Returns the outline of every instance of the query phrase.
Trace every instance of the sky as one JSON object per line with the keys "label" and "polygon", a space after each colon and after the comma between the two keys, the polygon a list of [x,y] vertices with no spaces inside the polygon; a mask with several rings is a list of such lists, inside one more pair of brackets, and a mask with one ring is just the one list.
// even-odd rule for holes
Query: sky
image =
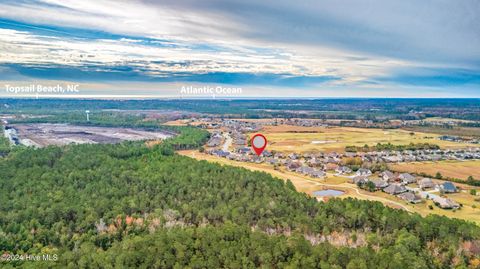
{"label": "sky", "polygon": [[[480,97],[480,0],[405,0],[401,1],[385,0],[348,1],[344,0],[201,0],[0,0],[0,97],[44,96],[49,97],[106,97],[133,98],[156,97],[223,97],[234,98],[267,97]],[[78,85],[75,92],[55,91],[57,85],[64,89],[71,85]]]}

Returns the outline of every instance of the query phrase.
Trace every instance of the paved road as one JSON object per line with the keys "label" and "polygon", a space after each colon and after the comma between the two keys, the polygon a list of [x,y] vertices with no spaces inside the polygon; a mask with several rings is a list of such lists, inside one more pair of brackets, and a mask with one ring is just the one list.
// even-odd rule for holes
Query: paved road
{"label": "paved road", "polygon": [[225,142],[223,146],[222,145],[222,150],[226,152],[229,152],[229,149],[232,144],[233,140],[228,132],[224,132],[223,135],[225,139]]}

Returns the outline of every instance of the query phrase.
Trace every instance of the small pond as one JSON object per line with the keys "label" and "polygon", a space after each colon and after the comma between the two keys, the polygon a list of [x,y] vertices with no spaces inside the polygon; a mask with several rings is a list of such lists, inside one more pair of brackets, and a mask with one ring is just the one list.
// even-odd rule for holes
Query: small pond
{"label": "small pond", "polygon": [[315,196],[322,197],[326,197],[339,196],[344,194],[345,192],[339,190],[328,189],[324,190],[314,191],[313,194]]}

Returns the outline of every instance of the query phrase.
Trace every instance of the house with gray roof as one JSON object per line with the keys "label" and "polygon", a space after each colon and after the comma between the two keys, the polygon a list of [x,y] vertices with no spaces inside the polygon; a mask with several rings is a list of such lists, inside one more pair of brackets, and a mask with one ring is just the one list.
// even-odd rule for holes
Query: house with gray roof
{"label": "house with gray roof", "polygon": [[357,170],[356,173],[357,176],[364,176],[364,177],[372,175],[372,173],[369,169],[363,168],[361,168]]}
{"label": "house with gray roof", "polygon": [[315,170],[307,174],[309,175],[309,176],[317,178],[323,178],[327,175],[326,174],[324,171],[320,170]]}
{"label": "house with gray roof", "polygon": [[460,207],[460,205],[454,201],[450,199],[438,196],[436,196],[431,200],[438,206],[443,209],[456,209]]}
{"label": "house with gray roof", "polygon": [[402,181],[403,184],[408,184],[415,183],[416,181],[416,180],[415,176],[412,175],[408,173],[404,173],[400,174],[398,178]]}
{"label": "house with gray roof", "polygon": [[435,183],[431,180],[433,179],[428,178],[424,178],[419,181],[418,182],[419,187],[422,189],[434,188],[435,187]]}
{"label": "house with gray roof", "polygon": [[395,174],[390,171],[387,170],[383,172],[379,175],[386,181],[389,182],[393,182],[397,179],[396,178]]}
{"label": "house with gray roof", "polygon": [[314,171],[315,170],[311,167],[306,166],[302,166],[298,168],[295,171],[298,173],[304,174],[308,174]]}
{"label": "house with gray roof", "polygon": [[406,192],[399,194],[398,197],[408,202],[416,204],[416,203],[420,203],[422,201],[421,197],[412,192]]}
{"label": "house with gray roof", "polygon": [[349,167],[345,166],[339,166],[335,171],[339,174],[347,174],[352,173],[352,171]]}
{"label": "house with gray roof", "polygon": [[378,190],[385,188],[389,186],[388,182],[385,181],[381,179],[372,179],[374,180],[369,180],[376,186],[374,187]]}
{"label": "house with gray roof", "polygon": [[400,194],[407,191],[407,188],[406,190],[405,186],[398,184],[392,184],[387,187],[383,189],[383,191],[392,195],[395,195]]}
{"label": "house with gray roof", "polygon": [[365,178],[367,177],[360,176],[356,176],[352,178],[352,183],[358,185],[362,185],[367,183],[369,181]]}

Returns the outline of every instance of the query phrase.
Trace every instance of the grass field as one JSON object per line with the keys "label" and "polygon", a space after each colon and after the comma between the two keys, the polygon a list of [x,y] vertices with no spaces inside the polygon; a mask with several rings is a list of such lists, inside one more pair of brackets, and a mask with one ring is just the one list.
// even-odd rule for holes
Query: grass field
{"label": "grass field", "polygon": [[452,178],[456,178],[466,180],[470,175],[477,179],[480,179],[480,160],[472,161],[450,161],[428,162],[420,162],[404,163],[394,164],[390,165],[391,169],[397,171],[401,172],[418,173],[425,173],[433,176],[439,171],[443,176]]}
{"label": "grass field", "polygon": [[439,126],[411,126],[409,127],[404,127],[405,130],[410,131],[418,132],[435,133],[440,135],[444,135],[461,136],[466,137],[479,138],[480,136],[480,128],[468,127],[460,127],[456,126],[451,128],[446,128]]}
{"label": "grass field", "polygon": [[366,144],[372,146],[378,143],[391,143],[397,145],[405,145],[411,143],[427,143],[436,144],[443,148],[461,148],[471,146],[472,144],[443,141],[438,139],[439,135],[430,133],[412,133],[408,131],[396,129],[392,130],[373,129],[365,128],[335,127],[328,128],[320,127],[305,127],[284,125],[278,126],[266,126],[262,132],[267,138],[269,142],[268,149],[286,152],[298,152],[325,151],[331,152],[335,151],[339,152],[344,151],[345,147],[350,145],[355,146],[362,146]]}
{"label": "grass field", "polygon": [[429,122],[445,122],[445,123],[449,122],[466,123],[473,123],[476,121],[469,120],[457,119],[449,118],[435,117],[432,117],[424,119],[424,121]]}

